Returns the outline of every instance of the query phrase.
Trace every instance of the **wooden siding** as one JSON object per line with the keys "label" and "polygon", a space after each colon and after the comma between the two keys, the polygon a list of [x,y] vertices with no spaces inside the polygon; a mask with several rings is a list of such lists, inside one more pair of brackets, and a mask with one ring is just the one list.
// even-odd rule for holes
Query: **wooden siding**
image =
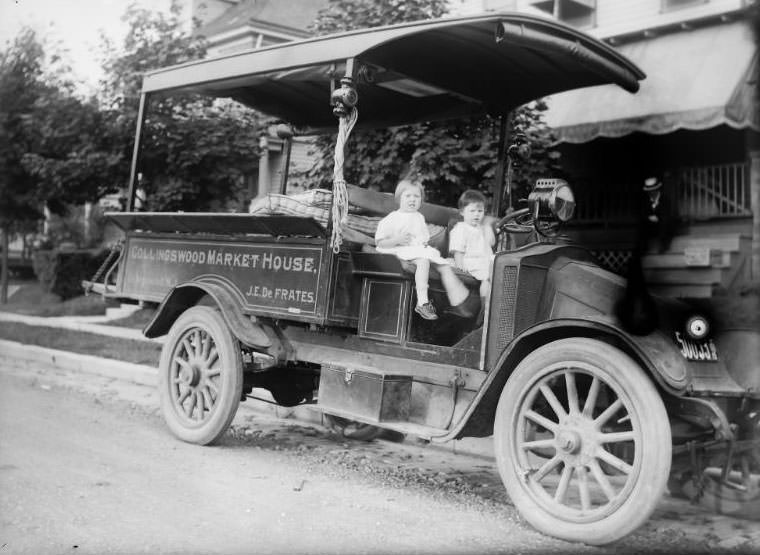
{"label": "wooden siding", "polygon": [[[665,4],[666,0],[596,0],[596,23],[594,27],[586,30],[592,35],[602,38],[639,31],[650,28],[733,11],[743,8],[746,3],[742,0],[708,0],[704,2],[684,3],[682,7],[675,7],[668,9]],[[516,7],[518,11],[535,12],[534,4],[540,0],[516,0]]]}

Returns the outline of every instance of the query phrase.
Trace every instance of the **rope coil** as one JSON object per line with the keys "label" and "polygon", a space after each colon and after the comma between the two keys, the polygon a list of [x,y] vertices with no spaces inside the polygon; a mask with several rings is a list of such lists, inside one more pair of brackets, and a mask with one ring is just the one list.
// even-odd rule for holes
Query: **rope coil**
{"label": "rope coil", "polygon": [[330,244],[334,254],[339,252],[343,239],[343,227],[347,221],[349,200],[346,182],[343,175],[344,159],[344,148],[350,134],[358,118],[358,110],[353,106],[346,115],[339,118],[339,127],[334,154],[333,192],[332,201],[332,230]]}

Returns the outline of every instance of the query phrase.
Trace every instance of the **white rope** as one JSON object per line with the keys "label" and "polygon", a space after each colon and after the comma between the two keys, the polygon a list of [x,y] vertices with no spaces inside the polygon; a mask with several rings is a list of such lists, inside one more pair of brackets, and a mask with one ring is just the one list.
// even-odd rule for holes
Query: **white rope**
{"label": "white rope", "polygon": [[347,116],[340,116],[339,126],[334,155],[332,222],[331,246],[334,253],[339,252],[343,239],[343,225],[347,222],[348,212],[348,195],[346,183],[343,173],[344,161],[344,148],[348,138],[357,120],[358,112],[354,106]]}

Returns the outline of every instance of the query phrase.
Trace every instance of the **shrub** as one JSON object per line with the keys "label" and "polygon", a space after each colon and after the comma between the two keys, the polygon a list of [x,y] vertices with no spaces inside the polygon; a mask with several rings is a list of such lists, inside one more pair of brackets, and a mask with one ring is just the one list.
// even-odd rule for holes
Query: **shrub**
{"label": "shrub", "polygon": [[40,283],[46,291],[58,295],[64,300],[78,296],[82,294],[81,280],[91,279],[107,255],[107,251],[77,250],[55,250],[49,251],[42,250],[34,252],[33,263],[35,273]]}

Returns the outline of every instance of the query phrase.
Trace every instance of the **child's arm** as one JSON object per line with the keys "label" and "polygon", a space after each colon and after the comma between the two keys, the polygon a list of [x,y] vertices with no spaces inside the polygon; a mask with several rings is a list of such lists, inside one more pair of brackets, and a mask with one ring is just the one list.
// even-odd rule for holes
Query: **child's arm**
{"label": "child's arm", "polygon": [[384,248],[392,248],[397,246],[408,245],[411,241],[411,234],[402,230],[395,230],[391,218],[392,214],[382,219],[378,224],[375,236],[375,243],[377,247]]}
{"label": "child's arm", "polygon": [[496,242],[495,231],[495,226],[497,222],[496,218],[492,216],[486,216],[483,222],[485,238],[493,251]]}
{"label": "child's arm", "polygon": [[464,270],[464,252],[458,251],[454,251],[452,252],[455,264],[457,268]]}
{"label": "child's arm", "polygon": [[464,259],[466,248],[466,243],[462,226],[458,222],[449,233],[449,251],[453,256],[455,264],[458,268],[464,270]]}
{"label": "child's arm", "polygon": [[410,245],[412,237],[410,233],[399,232],[388,236],[376,236],[376,246],[382,248],[393,248],[391,247]]}

